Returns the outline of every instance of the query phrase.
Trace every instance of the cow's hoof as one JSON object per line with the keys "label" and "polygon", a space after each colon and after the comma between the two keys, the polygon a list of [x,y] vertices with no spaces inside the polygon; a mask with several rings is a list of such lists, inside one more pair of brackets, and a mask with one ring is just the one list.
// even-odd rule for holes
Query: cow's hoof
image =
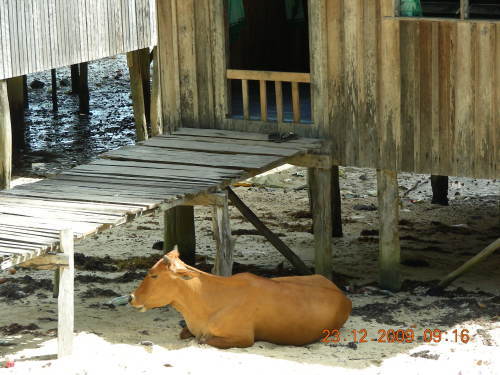
{"label": "cow's hoof", "polygon": [[187,327],[184,327],[181,331],[179,335],[180,339],[183,340],[185,340],[194,337],[194,336],[189,330]]}

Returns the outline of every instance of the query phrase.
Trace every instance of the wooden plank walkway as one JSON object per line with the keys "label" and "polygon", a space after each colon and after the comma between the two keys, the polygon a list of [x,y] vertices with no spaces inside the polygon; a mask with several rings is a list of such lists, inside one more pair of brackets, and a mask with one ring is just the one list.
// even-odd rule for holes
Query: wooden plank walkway
{"label": "wooden plank walkway", "polygon": [[129,146],[103,154],[100,159],[86,165],[82,165],[51,178],[0,192],[0,269],[6,269],[59,248],[59,232],[64,229],[73,229],[75,240],[80,240],[92,234],[127,222],[138,216],[169,205],[193,195],[215,192],[229,185],[286,163],[291,158],[310,153],[321,146],[320,141],[313,139],[300,139],[282,143],[269,142],[267,135],[203,129],[182,128],[171,135],[159,136],[134,146]]}

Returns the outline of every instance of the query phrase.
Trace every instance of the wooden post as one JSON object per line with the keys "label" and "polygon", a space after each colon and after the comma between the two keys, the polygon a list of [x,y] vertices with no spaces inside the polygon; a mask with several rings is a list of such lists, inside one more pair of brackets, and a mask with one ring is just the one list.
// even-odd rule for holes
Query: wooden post
{"label": "wooden post", "polygon": [[340,179],[339,166],[333,166],[331,170],[332,178],[331,190],[332,208],[332,237],[343,237],[342,222],[341,196],[340,189]]}
{"label": "wooden post", "polygon": [[[332,237],[343,237],[342,223],[341,200],[339,174],[339,166],[333,166],[331,170],[331,200],[332,222]],[[313,211],[313,196],[311,193],[311,189],[308,190],[309,202],[309,207],[312,214]],[[308,183],[310,187],[311,185],[313,173],[314,168],[308,168]]]}
{"label": "wooden post", "polygon": [[449,204],[448,199],[448,188],[449,180],[448,176],[431,175],[431,183],[433,196],[432,197],[432,204],[438,204],[446,206]]}
{"label": "wooden post", "polygon": [[78,89],[79,97],[79,113],[83,115],[87,115],[90,113],[89,106],[89,98],[88,75],[88,63],[84,62],[79,64],[79,91]]}
{"label": "wooden post", "polygon": [[233,252],[234,242],[231,236],[230,219],[228,208],[228,195],[226,190],[222,193],[220,193],[220,200],[217,200],[217,204],[213,208],[213,229],[216,246],[216,256],[213,273],[220,276],[231,276],[233,264]]}
{"label": "wooden post", "polygon": [[140,70],[142,79],[142,83],[144,102],[145,113],[146,123],[149,124],[151,123],[151,86],[150,81],[151,77],[150,70],[150,66],[151,62],[149,48],[145,48],[138,51],[140,60]]}
{"label": "wooden post", "polygon": [[79,74],[79,68],[78,64],[74,64],[70,66],[71,72],[71,86],[72,90],[71,93],[73,94],[77,94],[79,91],[79,83],[80,79]]}
{"label": "wooden post", "polygon": [[29,107],[28,87],[27,80],[27,75],[23,75],[22,77],[23,79],[23,87],[24,105],[25,109],[28,109]]}
{"label": "wooden post", "polygon": [[0,80],[0,190],[6,189],[10,188],[11,179],[12,157],[12,142],[11,125],[9,104],[8,95],[7,84],[6,80]]}
{"label": "wooden post", "polygon": [[9,102],[11,123],[12,125],[12,145],[14,153],[19,153],[20,149],[23,149],[25,145],[25,100],[23,76],[7,79],[8,96]]}
{"label": "wooden post", "polygon": [[158,59],[158,48],[155,46],[153,49],[153,73],[152,82],[151,105],[150,121],[151,127],[151,135],[155,136],[163,134],[163,130],[161,120],[161,109],[160,86],[159,72]]}
{"label": "wooden post", "polygon": [[186,263],[195,266],[195,258],[196,242],[194,218],[194,207],[190,206],[178,206],[165,211],[164,216],[164,250],[169,251],[173,249],[176,244],[178,247],[181,259]]}
{"label": "wooden post", "polygon": [[58,358],[64,357],[72,354],[73,344],[74,320],[74,247],[73,232],[70,228],[60,232],[60,251],[67,255],[68,259],[68,266],[59,267],[60,273],[58,307]]}
{"label": "wooden post", "polygon": [[400,273],[400,249],[398,225],[399,219],[399,196],[397,178],[397,172],[389,170],[377,170],[378,206],[380,227],[379,234],[379,266],[380,270],[379,281],[381,288],[396,291],[401,287]]}
{"label": "wooden post", "polygon": [[132,96],[134,116],[136,127],[136,135],[137,141],[143,141],[148,139],[146,116],[146,112],[144,92],[142,66],[141,50],[126,53],[127,55],[127,60],[129,69],[131,90]]}
{"label": "wooden post", "polygon": [[331,280],[332,276],[332,223],[331,184],[331,179],[332,175],[330,169],[310,168],[309,188],[312,200],[312,206],[313,226],[315,245],[315,272],[324,276]]}
{"label": "wooden post", "polygon": [[51,95],[52,99],[53,111],[56,112],[58,111],[57,91],[57,80],[56,69],[51,69],[51,85],[52,91]]}

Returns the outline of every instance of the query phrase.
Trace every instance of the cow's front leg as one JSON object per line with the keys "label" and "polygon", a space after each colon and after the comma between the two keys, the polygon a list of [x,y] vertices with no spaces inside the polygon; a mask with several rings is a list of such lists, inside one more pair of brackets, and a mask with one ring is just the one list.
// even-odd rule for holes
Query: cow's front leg
{"label": "cow's front leg", "polygon": [[216,336],[204,335],[200,337],[199,342],[201,344],[205,344],[221,349],[225,349],[237,347],[240,348],[244,348],[252,346],[254,343],[254,339],[252,335],[242,336],[222,337]]}
{"label": "cow's front leg", "polygon": [[188,339],[194,337],[194,336],[191,332],[187,326],[181,330],[181,331],[179,335],[180,339],[183,340]]}

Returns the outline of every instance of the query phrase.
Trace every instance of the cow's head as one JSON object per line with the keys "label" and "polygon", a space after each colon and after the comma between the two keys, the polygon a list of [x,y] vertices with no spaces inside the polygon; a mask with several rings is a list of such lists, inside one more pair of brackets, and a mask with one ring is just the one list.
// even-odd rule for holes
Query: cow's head
{"label": "cow's head", "polygon": [[131,305],[144,311],[153,308],[164,306],[172,303],[175,297],[180,291],[181,284],[195,277],[200,276],[198,272],[185,264],[179,257],[179,253],[176,246],[174,250],[170,251],[149,270],[145,278],[136,290],[130,296],[130,301]]}

